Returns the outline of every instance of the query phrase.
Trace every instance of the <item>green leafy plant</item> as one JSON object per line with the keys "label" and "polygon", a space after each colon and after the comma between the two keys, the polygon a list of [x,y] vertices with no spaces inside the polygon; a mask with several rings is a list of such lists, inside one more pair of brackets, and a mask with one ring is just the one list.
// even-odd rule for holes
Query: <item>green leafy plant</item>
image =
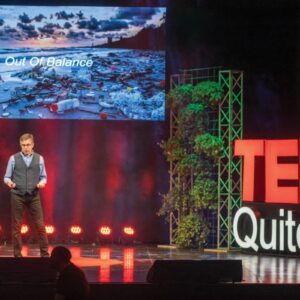
{"label": "green leafy plant", "polygon": [[192,85],[188,84],[186,85],[179,85],[177,86],[169,92],[167,98],[169,107],[174,110],[177,110],[185,106],[190,103],[191,103],[192,95],[194,87]]}
{"label": "green leafy plant", "polygon": [[218,104],[222,98],[222,89],[218,83],[210,81],[204,81],[195,86],[189,85],[182,85],[170,90],[168,97],[169,105],[176,117],[176,129],[171,137],[167,141],[163,141],[160,145],[167,160],[173,164],[174,183],[171,188],[166,194],[162,195],[162,206],[158,213],[161,216],[168,216],[172,212],[179,212],[180,218],[178,226],[175,232],[175,243],[181,247],[202,247],[205,245],[209,227],[203,215],[203,211],[209,209],[215,209],[217,202],[217,189],[216,166],[223,149],[222,142],[219,138],[211,134],[211,118],[216,115]]}
{"label": "green leafy plant", "polygon": [[217,82],[209,81],[203,81],[194,87],[192,94],[192,101],[195,102],[200,102],[205,104],[209,107],[213,109],[217,109],[218,105],[222,98],[223,92],[222,88]]}
{"label": "green leafy plant", "polygon": [[195,213],[192,213],[185,216],[181,219],[180,223],[175,232],[175,243],[180,247],[184,248],[193,247],[197,247],[202,248],[205,244],[205,240],[208,233],[208,228],[204,221],[202,217]]}
{"label": "green leafy plant", "polygon": [[211,158],[215,161],[217,161],[220,156],[222,155],[223,147],[223,142],[219,138],[208,133],[204,133],[206,134],[198,135],[195,139],[195,145],[194,149],[196,153],[201,154],[203,154],[210,158]]}
{"label": "green leafy plant", "polygon": [[191,145],[194,143],[195,136],[201,133],[204,133],[208,125],[209,120],[207,113],[206,108],[203,104],[197,103],[192,103],[185,106],[178,114],[179,127],[178,130],[178,135],[182,136],[182,140],[186,142]]}
{"label": "green leafy plant", "polygon": [[163,151],[169,162],[183,159],[186,156],[183,142],[179,136],[173,136],[166,141],[162,141],[160,144],[160,145],[163,150]]}
{"label": "green leafy plant", "polygon": [[216,203],[218,187],[217,181],[213,179],[207,178],[201,178],[201,176],[200,176],[196,179],[195,183],[191,189],[190,193],[194,201],[195,208],[196,207],[200,209],[215,208],[216,208],[217,203]]}

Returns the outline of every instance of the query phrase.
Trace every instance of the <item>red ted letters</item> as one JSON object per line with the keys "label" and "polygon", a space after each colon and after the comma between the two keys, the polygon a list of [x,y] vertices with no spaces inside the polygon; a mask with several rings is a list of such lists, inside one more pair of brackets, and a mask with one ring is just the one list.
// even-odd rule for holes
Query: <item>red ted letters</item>
{"label": "red ted letters", "polygon": [[[254,201],[254,190],[255,180],[254,176],[255,172],[255,156],[265,156],[265,203],[283,203],[298,204],[300,200],[299,186],[278,186],[278,180],[296,180],[299,182],[300,165],[299,160],[300,152],[299,147],[300,143],[300,139],[294,139],[290,140],[235,140],[234,155],[243,157],[243,201]],[[298,163],[279,163],[277,159],[281,157],[298,157]]]}

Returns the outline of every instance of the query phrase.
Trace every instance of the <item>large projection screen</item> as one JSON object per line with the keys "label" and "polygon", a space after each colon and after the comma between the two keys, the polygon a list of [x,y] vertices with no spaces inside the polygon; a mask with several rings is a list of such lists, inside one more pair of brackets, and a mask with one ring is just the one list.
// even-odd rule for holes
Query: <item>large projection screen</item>
{"label": "large projection screen", "polygon": [[81,119],[104,120],[164,120],[165,116],[165,29],[166,9],[162,7],[124,7],[50,6],[0,6],[0,118],[19,119]]}

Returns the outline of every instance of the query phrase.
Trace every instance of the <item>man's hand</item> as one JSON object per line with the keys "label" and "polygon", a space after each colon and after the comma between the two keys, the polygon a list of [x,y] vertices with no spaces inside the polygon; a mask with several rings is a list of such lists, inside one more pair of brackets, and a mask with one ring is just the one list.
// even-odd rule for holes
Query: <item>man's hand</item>
{"label": "man's hand", "polygon": [[45,187],[46,183],[44,182],[40,182],[37,184],[37,188],[41,189]]}
{"label": "man's hand", "polygon": [[7,186],[12,189],[16,187],[16,183],[14,183],[14,182],[10,180],[10,181],[7,182]]}

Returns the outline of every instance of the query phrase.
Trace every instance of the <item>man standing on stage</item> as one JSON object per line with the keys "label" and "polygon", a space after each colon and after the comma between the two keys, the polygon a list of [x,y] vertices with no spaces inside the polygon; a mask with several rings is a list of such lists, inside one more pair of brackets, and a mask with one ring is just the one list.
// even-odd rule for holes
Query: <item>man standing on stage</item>
{"label": "man standing on stage", "polygon": [[33,135],[27,133],[20,136],[20,141],[21,151],[11,156],[9,160],[4,178],[4,182],[11,190],[12,237],[14,252],[14,257],[21,257],[22,243],[20,231],[24,206],[28,210],[37,229],[40,248],[40,253],[41,257],[49,257],[48,250],[48,240],[46,235],[40,198],[39,190],[45,187],[47,178],[45,166],[43,157],[33,151],[34,143]]}

